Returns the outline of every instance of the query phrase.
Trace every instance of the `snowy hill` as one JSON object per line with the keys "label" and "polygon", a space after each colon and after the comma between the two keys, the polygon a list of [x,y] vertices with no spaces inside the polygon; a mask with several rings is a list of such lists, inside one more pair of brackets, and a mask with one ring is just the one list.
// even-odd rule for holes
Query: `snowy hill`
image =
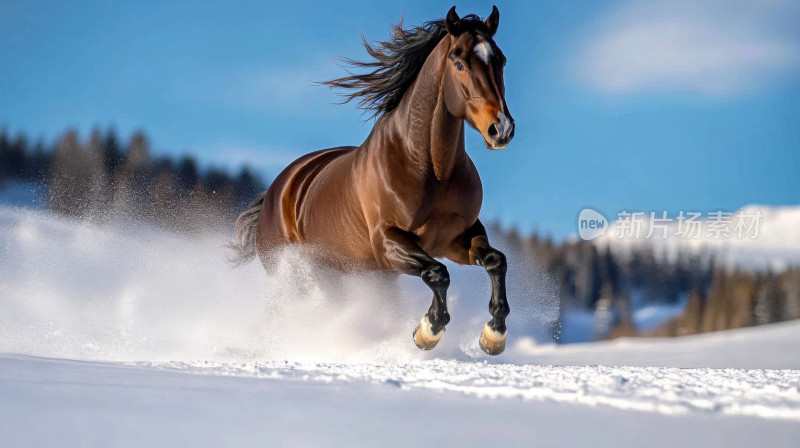
{"label": "snowy hill", "polygon": [[714,369],[707,368],[566,366],[560,364],[649,362],[706,365],[797,366],[800,324],[794,323],[696,337],[678,342],[653,340],[554,348],[533,350],[525,364],[491,364],[438,359],[403,362],[330,363],[274,361],[225,362],[221,361],[107,363],[0,355],[0,435],[9,446],[229,446],[233,445],[282,446],[482,446],[486,444],[613,447],[736,446],[794,446],[800,431],[800,370]]}
{"label": "snowy hill", "polygon": [[227,446],[235,445],[478,446],[496,442],[512,446],[590,444],[594,446],[792,446],[800,433],[800,323],[796,322],[676,339],[641,339],[561,346],[551,343],[549,327],[558,315],[557,296],[543,273],[513,273],[509,293],[514,299],[508,353],[489,359],[477,347],[477,336],[487,316],[488,280],[480,269],[452,268],[451,323],[440,347],[430,352],[418,352],[411,340],[411,330],[430,302],[429,292],[415,279],[403,276],[397,283],[376,275],[343,275],[318,268],[297,250],[288,250],[270,275],[255,263],[235,270],[225,261],[225,235],[203,234],[190,237],[131,222],[92,223],[57,217],[43,211],[0,206],[0,435],[4,446]]}
{"label": "snowy hill", "polygon": [[[667,215],[667,221],[655,222],[652,234],[648,239],[652,222],[649,214],[638,218],[626,217],[613,221],[603,235],[594,240],[599,247],[610,247],[616,252],[625,252],[642,245],[652,245],[656,252],[665,254],[669,257],[675,257],[678,252],[712,254],[719,263],[730,268],[736,267],[745,269],[781,271],[789,267],[800,265],[800,206],[777,207],[758,205],[752,205],[723,216],[706,214],[698,217],[696,227],[692,228],[685,221],[682,225],[675,214]],[[638,229],[634,227],[633,222],[640,222]],[[736,228],[741,216],[741,229]],[[758,221],[757,226],[751,227],[754,221]],[[657,212],[656,219],[663,217]]]}

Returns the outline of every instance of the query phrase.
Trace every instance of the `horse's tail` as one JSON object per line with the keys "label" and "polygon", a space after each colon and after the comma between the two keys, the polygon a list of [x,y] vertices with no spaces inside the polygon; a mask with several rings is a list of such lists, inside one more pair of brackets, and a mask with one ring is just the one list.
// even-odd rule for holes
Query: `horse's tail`
{"label": "horse's tail", "polygon": [[237,220],[237,233],[236,240],[227,245],[234,252],[229,261],[236,266],[240,266],[250,261],[257,255],[256,234],[258,218],[265,197],[267,193],[266,191],[258,195],[251,204],[247,210],[240,214]]}

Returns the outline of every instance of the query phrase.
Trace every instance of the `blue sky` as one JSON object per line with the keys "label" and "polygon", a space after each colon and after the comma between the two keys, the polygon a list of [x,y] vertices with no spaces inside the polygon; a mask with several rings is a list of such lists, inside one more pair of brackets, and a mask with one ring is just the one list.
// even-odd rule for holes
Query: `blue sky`
{"label": "blue sky", "polygon": [[[586,206],[613,217],[620,211],[734,210],[748,204],[800,204],[800,22],[800,3],[789,1],[708,0],[701,5],[681,0],[646,0],[635,2],[497,2],[501,16],[497,42],[509,59],[506,71],[507,103],[517,122],[516,137],[507,150],[488,152],[476,132],[468,129],[467,148],[481,174],[485,188],[483,218],[560,237],[575,233],[577,214]],[[363,58],[359,33],[371,40],[383,39],[402,13],[408,26],[445,15],[452,1],[365,2],[103,2],[4,1],[0,6],[0,126],[50,140],[71,125],[86,135],[94,125],[114,126],[122,137],[141,127],[149,133],[156,153],[194,152],[207,165],[237,167],[247,161],[270,178],[295,157],[316,149],[362,142],[372,127],[352,105],[337,105],[336,93],[312,83],[342,75],[336,56]],[[457,12],[489,15],[492,2],[457,2]]]}

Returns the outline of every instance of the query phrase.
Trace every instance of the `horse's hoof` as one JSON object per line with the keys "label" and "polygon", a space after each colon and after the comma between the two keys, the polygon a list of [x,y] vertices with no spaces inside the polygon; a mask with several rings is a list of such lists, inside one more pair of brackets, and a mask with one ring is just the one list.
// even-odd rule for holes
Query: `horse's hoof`
{"label": "horse's hoof", "polygon": [[485,325],[479,340],[480,348],[487,354],[493,356],[499,355],[504,351],[506,343],[507,331],[504,333],[500,333],[491,329],[487,322]]}
{"label": "horse's hoof", "polygon": [[434,349],[445,332],[444,328],[436,334],[434,336],[427,314],[421,320],[419,326],[413,331],[413,337],[415,344],[419,349],[427,351]]}

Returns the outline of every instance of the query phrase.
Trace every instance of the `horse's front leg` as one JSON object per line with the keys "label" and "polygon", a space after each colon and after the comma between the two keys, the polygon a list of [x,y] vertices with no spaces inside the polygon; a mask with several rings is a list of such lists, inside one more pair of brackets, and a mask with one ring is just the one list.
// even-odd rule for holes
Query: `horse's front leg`
{"label": "horse's front leg", "polygon": [[506,295],[506,277],[507,265],[505,255],[489,244],[485,228],[479,220],[461,236],[454,241],[446,257],[457,263],[483,266],[491,278],[492,289],[489,310],[492,317],[484,326],[479,342],[482,350],[489,355],[498,355],[504,351],[507,337],[507,329],[505,321],[510,311]]}
{"label": "horse's front leg", "polygon": [[450,277],[446,267],[428,254],[417,244],[415,235],[392,226],[373,236],[373,245],[383,260],[399,271],[410,275],[419,276],[423,281],[433,292],[433,300],[428,312],[423,316],[417,328],[413,333],[413,339],[418,348],[429,351],[435,347],[445,332],[445,327],[450,319],[447,308],[446,295],[450,282]]}

